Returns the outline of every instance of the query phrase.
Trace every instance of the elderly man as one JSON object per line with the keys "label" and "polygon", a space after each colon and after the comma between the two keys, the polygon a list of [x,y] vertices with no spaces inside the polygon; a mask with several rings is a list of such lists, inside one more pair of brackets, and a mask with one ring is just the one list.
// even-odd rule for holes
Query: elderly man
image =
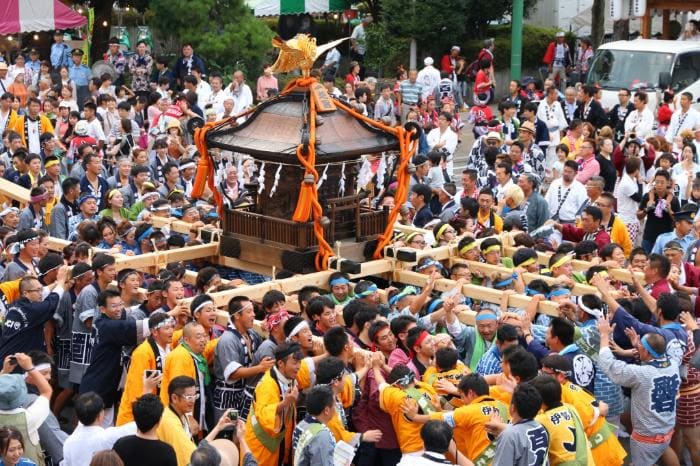
{"label": "elderly man", "polygon": [[[234,100],[233,114],[236,115],[248,109],[253,103],[253,95],[251,89],[245,82],[245,77],[242,71],[238,70],[233,73],[232,78],[233,78],[231,84],[226,88],[225,92],[232,97]],[[240,120],[239,122],[245,121],[245,119]]]}
{"label": "elderly man", "polygon": [[549,208],[547,202],[538,192],[539,182],[539,178],[532,173],[524,173],[518,177],[518,185],[522,190],[525,197],[524,203],[527,207],[526,216],[527,225],[523,225],[523,229],[527,231],[532,231],[542,226],[549,217]]}

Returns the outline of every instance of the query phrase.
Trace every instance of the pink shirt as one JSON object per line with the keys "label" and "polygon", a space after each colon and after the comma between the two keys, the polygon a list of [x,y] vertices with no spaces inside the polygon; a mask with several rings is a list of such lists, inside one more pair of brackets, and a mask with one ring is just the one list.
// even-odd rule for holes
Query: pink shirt
{"label": "pink shirt", "polygon": [[267,89],[274,89],[279,91],[277,78],[274,75],[270,76],[263,75],[258,78],[257,83],[256,92],[258,101],[262,101],[267,99]]}
{"label": "pink shirt", "polygon": [[591,177],[600,175],[600,166],[598,162],[595,158],[595,156],[593,156],[587,160],[581,158],[576,161],[579,165],[579,170],[576,179],[584,185]]}

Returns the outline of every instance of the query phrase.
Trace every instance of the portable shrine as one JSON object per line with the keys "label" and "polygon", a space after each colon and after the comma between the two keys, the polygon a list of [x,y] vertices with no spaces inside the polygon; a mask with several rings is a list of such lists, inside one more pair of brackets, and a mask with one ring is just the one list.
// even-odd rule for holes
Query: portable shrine
{"label": "portable shrine", "polygon": [[[330,97],[321,83],[308,75],[314,59],[338,42],[316,48],[315,39],[305,35],[298,35],[289,41],[273,40],[273,45],[281,49],[274,71],[286,72],[301,68],[302,77],[291,81],[279,95],[262,103],[246,113],[199,128],[195,131],[195,139],[201,155],[192,197],[200,197],[206,183],[213,192],[222,220],[221,255],[301,273],[327,269],[330,257],[336,255],[338,241],[343,258],[361,262],[372,257],[378,257],[389,238],[401,204],[406,201],[409,178],[408,163],[416,148],[415,131],[397,127],[390,127],[361,115],[343,103]],[[396,172],[398,183],[393,210],[374,210],[362,203],[355,186],[362,155],[399,150]],[[238,208],[226,208],[214,182],[216,164],[211,150],[220,150],[249,155],[261,164],[256,182],[245,186],[253,201],[251,205]]]}

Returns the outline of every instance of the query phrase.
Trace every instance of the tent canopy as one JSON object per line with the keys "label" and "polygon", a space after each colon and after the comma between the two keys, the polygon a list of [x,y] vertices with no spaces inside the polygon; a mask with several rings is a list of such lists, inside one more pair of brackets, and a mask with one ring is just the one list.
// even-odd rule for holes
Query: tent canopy
{"label": "tent canopy", "polygon": [[58,0],[2,0],[0,4],[0,34],[14,34],[26,32],[48,31],[58,29],[67,29],[79,27],[87,23],[87,19]]}
{"label": "tent canopy", "polygon": [[289,14],[301,14],[308,13],[310,14],[343,11],[349,7],[349,0],[246,0],[246,4],[254,10],[255,16],[273,16]]}

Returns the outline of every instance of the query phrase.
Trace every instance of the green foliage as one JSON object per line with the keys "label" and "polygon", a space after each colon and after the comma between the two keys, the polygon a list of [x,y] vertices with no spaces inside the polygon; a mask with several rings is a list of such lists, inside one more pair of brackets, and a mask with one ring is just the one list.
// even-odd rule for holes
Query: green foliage
{"label": "green foliage", "polygon": [[[465,16],[463,18],[468,35],[463,38],[479,38],[483,39],[489,36],[486,33],[489,28],[489,23],[500,21],[504,18],[512,15],[513,0],[490,0],[487,2],[480,0],[466,0],[464,10]],[[524,10],[525,16],[534,11],[537,0],[524,0]]]}
{"label": "green foliage", "polygon": [[[542,59],[548,45],[555,37],[556,29],[524,25],[523,34],[522,66],[525,68],[535,68],[542,65]],[[511,30],[510,25],[501,25],[493,27],[487,29],[487,36],[495,38],[495,67],[498,69],[508,68],[510,65],[511,43]],[[462,55],[466,57],[470,60],[475,59],[483,45],[483,41],[479,39],[473,39],[463,43],[462,50]],[[575,36],[568,34],[567,39],[571,44],[575,41]]]}
{"label": "green foliage", "polygon": [[394,71],[399,64],[406,64],[410,46],[410,39],[392,34],[387,30],[386,23],[382,22],[374,24],[366,30],[367,50],[365,58],[365,64],[371,69],[380,71],[382,76],[393,76]]}
{"label": "green foliage", "polygon": [[273,52],[270,43],[272,32],[264,22],[254,17],[242,0],[150,0],[149,9],[153,14],[152,25],[163,34],[168,34],[178,38],[181,43],[191,42],[198,54],[206,58],[207,67],[228,73],[235,68],[249,71],[255,75],[264,63],[272,58],[266,54]]}
{"label": "green foliage", "polygon": [[436,47],[448,47],[465,34],[466,28],[464,18],[466,13],[464,0],[382,0],[380,4],[381,13],[387,32],[391,35],[406,38],[414,38],[420,50]]}

